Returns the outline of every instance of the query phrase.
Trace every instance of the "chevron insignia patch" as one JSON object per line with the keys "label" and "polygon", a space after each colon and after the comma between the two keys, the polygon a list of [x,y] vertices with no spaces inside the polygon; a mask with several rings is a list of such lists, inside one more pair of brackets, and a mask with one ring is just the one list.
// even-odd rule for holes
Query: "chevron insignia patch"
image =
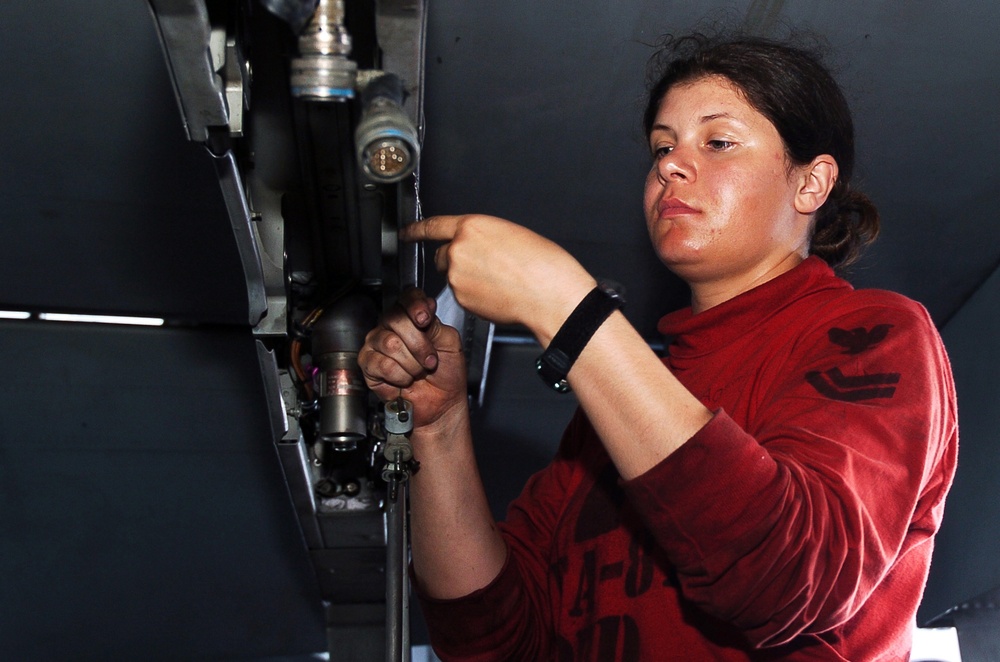
{"label": "chevron insignia patch", "polygon": [[[806,374],[805,379],[811,385],[822,395],[835,400],[850,402],[890,398],[894,396],[901,373],[864,374],[859,376],[844,375],[840,368],[833,368],[824,372],[813,371]],[[856,355],[875,346],[885,339],[893,325],[889,324],[881,324],[868,329],[861,327],[849,330],[838,328],[831,328],[828,332],[828,338],[834,344],[842,348],[844,354]]]}
{"label": "chevron insignia patch", "polygon": [[806,381],[814,387],[821,394],[831,399],[849,402],[857,402],[867,400],[883,398],[891,398],[895,395],[896,385],[900,380],[900,373],[871,374],[853,377],[844,375],[838,367],[824,372],[813,371],[806,374]]}

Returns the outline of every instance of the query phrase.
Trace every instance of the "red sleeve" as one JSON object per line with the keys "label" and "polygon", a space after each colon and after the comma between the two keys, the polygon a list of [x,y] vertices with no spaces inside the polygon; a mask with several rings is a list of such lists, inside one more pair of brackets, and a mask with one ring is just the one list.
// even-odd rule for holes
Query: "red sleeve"
{"label": "red sleeve", "polygon": [[[779,645],[804,632],[823,632],[850,620],[908,550],[929,540],[937,528],[955,465],[957,423],[950,369],[936,330],[920,307],[878,307],[879,326],[873,326],[871,309],[853,311],[788,339],[782,365],[762,366],[762,377],[750,399],[757,404],[744,429],[722,410],[688,443],[645,474],[623,484],[625,491],[677,568],[684,595],[707,612],[736,625],[758,646]],[[868,338],[838,337],[838,333],[871,333]]]}
{"label": "red sleeve", "polygon": [[541,660],[551,658],[553,627],[548,592],[551,571],[548,553],[552,546],[552,534],[563,506],[579,477],[574,470],[574,460],[579,454],[582,437],[578,432],[585,419],[579,410],[564,433],[558,452],[550,465],[530,478],[518,498],[510,504],[505,521],[498,524],[508,547],[507,561],[497,578],[483,589],[457,599],[440,600],[419,596],[435,650],[442,661],[456,660],[484,662],[491,660]]}

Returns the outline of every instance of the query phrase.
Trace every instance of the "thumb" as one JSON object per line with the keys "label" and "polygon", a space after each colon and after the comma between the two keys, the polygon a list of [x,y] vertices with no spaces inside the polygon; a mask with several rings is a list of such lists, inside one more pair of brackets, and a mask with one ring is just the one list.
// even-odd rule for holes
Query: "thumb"
{"label": "thumb", "polygon": [[438,317],[434,316],[425,331],[426,336],[431,343],[438,352],[461,353],[463,349],[461,338],[458,330],[451,326],[446,324]]}

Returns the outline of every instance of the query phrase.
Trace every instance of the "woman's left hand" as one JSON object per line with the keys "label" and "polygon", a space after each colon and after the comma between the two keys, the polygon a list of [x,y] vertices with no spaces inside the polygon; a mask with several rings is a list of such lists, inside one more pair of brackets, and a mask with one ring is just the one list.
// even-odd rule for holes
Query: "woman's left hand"
{"label": "woman's left hand", "polygon": [[554,333],[573,309],[594,286],[596,281],[568,252],[553,242],[521,226],[499,218],[480,215],[436,216],[405,226],[400,233],[402,239],[410,241],[432,240],[445,242],[435,253],[437,270],[444,272],[459,304],[477,316],[499,323],[522,323],[542,339]]}

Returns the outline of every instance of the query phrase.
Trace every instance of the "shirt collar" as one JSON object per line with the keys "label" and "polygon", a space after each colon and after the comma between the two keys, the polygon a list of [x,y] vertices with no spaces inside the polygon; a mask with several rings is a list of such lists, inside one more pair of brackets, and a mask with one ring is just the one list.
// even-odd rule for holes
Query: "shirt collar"
{"label": "shirt collar", "polygon": [[835,276],[832,269],[821,258],[810,256],[794,268],[752,289],[707,310],[695,315],[689,307],[668,314],[659,321],[658,330],[670,340],[669,352],[672,359],[696,358],[729,344],[807,293],[830,288],[852,288],[849,284]]}

